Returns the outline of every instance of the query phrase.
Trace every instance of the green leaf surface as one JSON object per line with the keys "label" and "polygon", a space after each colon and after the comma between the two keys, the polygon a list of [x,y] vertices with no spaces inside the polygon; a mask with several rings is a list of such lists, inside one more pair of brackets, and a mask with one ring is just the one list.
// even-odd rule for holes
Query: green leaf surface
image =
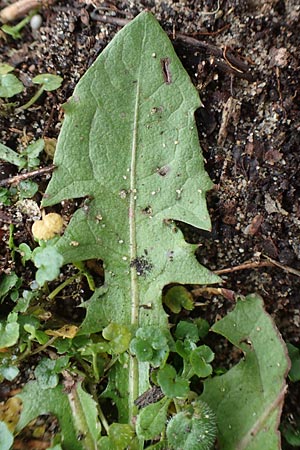
{"label": "green leaf surface", "polygon": [[197,399],[187,410],[184,410],[174,415],[168,424],[166,434],[167,434],[168,442],[172,449],[177,450],[212,450],[216,435],[217,430],[216,423],[216,419],[214,414],[207,404]]}
{"label": "green leaf surface", "polygon": [[102,437],[99,442],[99,447],[102,450],[123,450],[127,449],[132,440],[134,436],[133,428],[130,425],[126,424],[113,423],[109,428],[108,432],[108,436]]}
{"label": "green leaf surface", "polygon": [[19,374],[19,370],[16,366],[12,366],[6,365],[2,363],[0,367],[0,374],[7,380],[11,381]]}
{"label": "green leaf surface", "polygon": [[59,270],[63,263],[63,258],[61,254],[57,250],[55,247],[49,247],[38,247],[34,250],[32,254],[33,258],[33,262],[38,269],[36,273],[36,280],[40,286],[43,286],[46,281],[51,281],[56,278],[59,274]]}
{"label": "green leaf surface", "polygon": [[132,353],[136,355],[139,361],[146,362],[150,362],[153,367],[157,367],[164,363],[168,357],[169,351],[167,332],[163,329],[158,328],[154,326],[146,326],[138,329],[136,333],[136,337],[131,341],[130,349]]}
{"label": "green leaf surface", "polygon": [[3,450],[10,450],[13,443],[13,436],[11,432],[9,430],[5,422],[0,421],[0,449]]}
{"label": "green leaf surface", "polygon": [[250,295],[238,301],[234,310],[212,327],[213,331],[226,337],[232,344],[241,349],[245,356],[239,363],[223,375],[204,381],[204,393],[201,397],[216,413],[219,432],[218,437],[220,450],[271,450],[280,449],[280,436],[277,430],[286,388],[285,378],[289,367],[286,348],[272,320],[264,309],[262,299],[257,295]]}
{"label": "green leaf surface", "polygon": [[300,381],[300,349],[290,343],[287,343],[287,347],[289,355],[291,362],[291,367],[289,373],[289,377],[292,382],[295,382]]}
{"label": "green leaf surface", "polygon": [[164,430],[167,417],[168,408],[171,400],[165,397],[157,402],[144,407],[138,415],[136,425],[136,431],[137,435],[143,439],[148,440],[152,439],[160,434]]}
{"label": "green leaf surface", "polygon": [[[62,437],[62,444],[63,448],[75,450],[93,449],[97,449],[96,443],[99,437],[100,431],[97,419],[97,414],[95,402],[92,399],[82,388],[80,384],[75,385],[67,394],[61,385],[59,385],[52,389],[41,389],[38,382],[34,381],[26,384],[21,394],[18,394],[23,403],[23,409],[16,430],[19,431],[39,415],[53,413],[58,419],[60,424]],[[84,438],[82,440],[78,439],[79,436]]]}
{"label": "green leaf surface", "polygon": [[[140,326],[152,325],[167,329],[167,316],[162,305],[161,293],[164,286],[173,282],[205,284],[216,282],[220,279],[198,264],[194,255],[196,247],[186,243],[172,220],[179,220],[203,229],[210,229],[210,223],[204,193],[213,186],[204,170],[194,117],[194,112],[201,104],[197,93],[176,54],[167,36],[150,13],[144,12],[119,32],[79,82],[72,97],[65,106],[66,115],[58,141],[54,162],[57,166],[43,201],[43,206],[52,205],[64,199],[89,196],[89,204],[75,213],[57,247],[67,263],[100,257],[105,263],[105,286],[97,290],[87,304],[87,315],[80,332],[90,333],[100,331],[112,321],[127,326],[134,331]],[[123,370],[121,379],[117,381],[117,372],[113,377],[121,394],[115,399],[119,410],[125,411],[123,418],[134,414],[133,400],[149,388],[147,363],[139,362],[131,356],[127,371]]]}
{"label": "green leaf surface", "polygon": [[197,325],[191,322],[185,321],[180,321],[177,325],[176,327],[175,336],[177,339],[186,340],[195,343],[199,340],[199,334]]}
{"label": "green leaf surface", "polygon": [[4,75],[13,71],[14,71],[14,67],[8,64],[4,63],[0,63],[0,75]]}
{"label": "green leaf surface", "polygon": [[113,354],[123,353],[128,349],[131,337],[131,334],[127,327],[115,323],[111,323],[105,328],[104,328],[102,333],[105,340],[110,341],[108,349],[108,353]]}
{"label": "green leaf surface", "polygon": [[157,375],[157,379],[161,388],[163,392],[166,396],[171,398],[180,397],[184,397],[188,394],[189,390],[189,385],[188,381],[179,376],[173,366],[166,364],[163,368],[159,369]]}
{"label": "green leaf surface", "polygon": [[0,76],[0,97],[7,98],[13,97],[15,95],[23,91],[24,87],[22,83],[20,82],[16,76],[10,73]]}
{"label": "green leaf surface", "polygon": [[9,274],[3,274],[1,278],[0,285],[0,301],[2,301],[11,290],[15,287],[19,280],[19,278],[14,271]]}
{"label": "green leaf surface", "polygon": [[20,166],[22,165],[22,159],[21,155],[10,148],[1,143],[0,144],[0,159],[10,163],[19,167]]}
{"label": "green leaf surface", "polygon": [[194,302],[192,294],[183,286],[178,286],[174,286],[169,289],[166,294],[164,298],[164,302],[173,313],[179,313],[183,307],[186,310],[194,310]]}
{"label": "green leaf surface", "polygon": [[17,322],[17,314],[13,312],[11,313],[10,313],[8,317],[7,322],[2,321],[1,323],[0,321],[0,348],[10,347],[16,344],[17,341],[19,337],[19,325]]}
{"label": "green leaf surface", "polygon": [[50,74],[46,73],[47,74],[41,74],[36,76],[32,79],[33,83],[43,85],[44,90],[48,91],[52,91],[58,89],[61,85],[63,78],[57,75]]}
{"label": "green leaf surface", "polygon": [[195,374],[199,377],[207,377],[212,374],[212,367],[209,363],[213,361],[214,357],[214,354],[210,348],[205,345],[203,345],[193,350],[190,354],[190,362]]}

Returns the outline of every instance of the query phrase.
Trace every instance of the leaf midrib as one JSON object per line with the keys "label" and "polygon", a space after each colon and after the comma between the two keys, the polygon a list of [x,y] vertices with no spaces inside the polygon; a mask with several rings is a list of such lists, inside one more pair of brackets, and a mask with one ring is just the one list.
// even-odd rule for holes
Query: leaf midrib
{"label": "leaf midrib", "polygon": [[[136,202],[137,196],[136,175],[137,153],[138,127],[139,114],[140,92],[141,68],[141,62],[140,60],[138,75],[137,73],[136,93],[133,122],[133,128],[131,152],[130,177],[130,188],[129,209],[128,213],[129,221],[129,247],[130,262],[135,260],[137,256],[136,225]],[[129,424],[134,416],[134,402],[139,394],[139,368],[137,360],[133,355],[130,355],[129,361],[128,384],[128,410]],[[131,329],[134,330],[139,327],[139,306],[140,304],[137,273],[134,266],[130,264],[131,292]],[[144,44],[145,40],[146,31],[145,29],[141,46],[141,55],[143,55]]]}
{"label": "leaf midrib", "polygon": [[[136,169],[137,147],[137,136],[140,90],[140,80],[138,76],[138,80],[136,86],[136,98],[134,111],[133,130],[131,152],[130,179],[130,193],[129,210],[128,214],[129,218],[129,247],[130,261],[134,261],[137,257],[136,227],[136,199],[137,195],[136,180]],[[134,327],[138,325],[139,313],[139,298],[137,274],[134,266],[132,264],[130,268],[131,286],[131,325]]]}

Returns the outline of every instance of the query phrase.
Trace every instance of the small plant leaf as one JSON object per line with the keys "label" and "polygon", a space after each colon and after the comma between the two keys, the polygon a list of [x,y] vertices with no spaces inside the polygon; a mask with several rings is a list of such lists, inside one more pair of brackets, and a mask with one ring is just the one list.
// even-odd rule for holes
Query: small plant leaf
{"label": "small plant leaf", "polygon": [[185,310],[194,310],[194,303],[192,295],[184,286],[174,286],[169,289],[164,297],[164,302],[169,309],[174,313],[179,313],[183,307]]}
{"label": "small plant leaf", "polygon": [[171,399],[165,397],[157,402],[144,407],[138,415],[136,425],[136,432],[139,437],[143,439],[148,440],[152,439],[160,434],[164,430],[167,416],[168,409]]}
{"label": "small plant leaf", "polygon": [[216,419],[215,415],[206,403],[198,400],[195,400],[189,408],[176,414],[169,422],[167,428],[167,436],[169,444],[173,450],[212,450],[215,439],[217,434]]}
{"label": "small plant leaf", "polygon": [[36,273],[36,280],[39,285],[43,286],[46,281],[50,281],[56,278],[59,274],[59,270],[63,263],[63,258],[61,254],[53,247],[37,247],[33,252],[33,260],[35,265],[38,269]]}
{"label": "small plant leaf", "polygon": [[209,379],[204,382],[204,393],[201,397],[216,413],[219,432],[218,437],[220,450],[245,450],[280,449],[280,440],[278,430],[278,424],[286,388],[285,378],[289,367],[286,348],[275,326],[270,317],[263,308],[263,300],[257,295],[250,295],[237,302],[235,309],[212,327],[213,331],[226,337],[230,342],[243,351],[245,358],[223,375]]}
{"label": "small plant leaf", "polygon": [[289,372],[289,377],[292,382],[295,382],[300,381],[300,349],[290,343],[287,343],[287,347],[289,355],[291,362],[291,368]]}
{"label": "small plant leaf", "polygon": [[119,325],[115,323],[111,323],[105,328],[104,328],[102,333],[105,340],[109,340],[108,353],[113,354],[117,354],[125,352],[128,349],[131,338],[131,334],[128,328],[122,325]]}
{"label": "small plant leaf", "polygon": [[2,278],[0,282],[0,301],[2,301],[7,295],[17,284],[19,280],[19,278],[14,271],[9,274],[3,274],[1,278]]}
{"label": "small plant leaf", "polygon": [[15,75],[9,73],[4,75],[0,76],[0,97],[7,98],[13,97],[15,95],[23,91],[24,87],[23,85],[18,79]]}
{"label": "small plant leaf", "polygon": [[130,349],[132,353],[136,355],[139,361],[144,362],[150,362],[153,367],[157,367],[165,362],[168,356],[169,350],[168,341],[165,330],[160,329],[153,326],[146,326],[138,329],[135,337],[131,342]]}
{"label": "small plant leaf", "polygon": [[197,325],[191,322],[184,321],[180,321],[176,327],[175,336],[177,339],[186,340],[195,343],[199,340],[199,334]]}
{"label": "small plant leaf", "polygon": [[8,366],[2,363],[0,367],[0,374],[7,380],[12,381],[19,373],[19,369],[15,366]]}
{"label": "small plant leaf", "polygon": [[1,450],[10,450],[14,440],[12,434],[8,428],[5,422],[0,421],[0,446]]}
{"label": "small plant leaf", "polygon": [[14,345],[15,345],[19,337],[19,325],[17,322],[17,314],[15,313],[10,313],[6,322],[2,321],[1,323],[0,321],[0,350],[1,348],[10,347]]}
{"label": "small plant leaf", "polygon": [[61,85],[63,78],[57,75],[49,74],[41,74],[36,76],[32,79],[33,83],[43,85],[44,90],[47,91],[52,91],[58,89]]}
{"label": "small plant leaf", "polygon": [[109,428],[108,432],[108,436],[101,438],[99,442],[99,447],[102,450],[112,450],[110,449],[119,450],[123,450],[127,449],[131,442],[134,436],[134,432],[131,426],[126,424],[113,423]]}
{"label": "small plant leaf", "polygon": [[207,377],[212,374],[212,367],[209,363],[213,361],[214,357],[214,354],[210,348],[205,345],[203,345],[193,350],[190,354],[190,361],[195,374],[199,377]]}
{"label": "small plant leaf", "polygon": [[3,75],[7,74],[13,71],[14,71],[14,67],[11,66],[11,65],[4,63],[0,63],[0,76]]}
{"label": "small plant leaf", "polygon": [[[173,221],[178,220],[203,229],[211,229],[204,193],[213,186],[204,169],[193,112],[201,104],[197,93],[165,33],[151,13],[143,12],[119,32],[79,82],[70,101],[65,106],[65,117],[53,162],[57,166],[42,205],[52,205],[64,199],[88,196],[91,200],[87,208],[81,208],[74,215],[57,247],[63,255],[65,263],[96,258],[103,259],[105,266],[105,286],[95,291],[87,305],[87,316],[81,328],[82,333],[100,332],[112,321],[134,330],[149,325],[168,330],[167,315],[163,308],[161,295],[164,286],[171,283],[188,284],[211,284],[220,279],[198,264],[194,254],[196,247],[186,243]],[[129,420],[135,413],[134,400],[149,388],[148,363],[138,362],[134,356],[130,356],[127,373],[117,363],[111,371],[106,395],[110,395],[115,401],[123,421]],[[114,383],[120,395],[115,395]]]}
{"label": "small plant leaf", "polygon": [[188,394],[189,390],[189,382],[181,377],[177,374],[175,369],[171,365],[167,364],[164,367],[158,370],[157,377],[158,382],[163,392],[166,396],[171,398],[180,397],[184,397]]}
{"label": "small plant leaf", "polygon": [[19,183],[19,197],[21,200],[27,198],[32,198],[38,191],[38,184],[31,180],[24,180]]}
{"label": "small plant leaf", "polygon": [[0,159],[10,163],[19,167],[23,167],[23,161],[21,155],[10,148],[1,143],[0,144]]}

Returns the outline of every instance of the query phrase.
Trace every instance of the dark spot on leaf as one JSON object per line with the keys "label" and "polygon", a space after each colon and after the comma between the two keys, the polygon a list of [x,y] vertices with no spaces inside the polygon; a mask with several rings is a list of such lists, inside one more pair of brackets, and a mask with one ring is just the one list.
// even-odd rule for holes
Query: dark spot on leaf
{"label": "dark spot on leaf", "polygon": [[171,74],[169,69],[170,61],[171,63],[170,58],[166,57],[168,58],[162,58],[161,61],[161,65],[164,81],[167,84],[171,84],[172,82]]}
{"label": "dark spot on leaf", "polygon": [[174,251],[170,250],[167,252],[167,256],[170,261],[173,261],[174,255]]}
{"label": "dark spot on leaf", "polygon": [[165,176],[170,172],[170,167],[166,165],[167,166],[162,166],[161,168],[157,168],[157,172],[160,176],[164,177]]}
{"label": "dark spot on leaf", "polygon": [[152,114],[162,113],[163,109],[163,107],[161,106],[157,107],[153,107],[151,110],[151,114],[154,115]]}
{"label": "dark spot on leaf", "polygon": [[153,266],[153,265],[150,260],[149,260],[144,256],[140,256],[142,257],[138,257],[132,260],[130,264],[130,267],[134,267],[136,269],[137,275],[141,276],[145,276],[152,270]]}
{"label": "dark spot on leaf", "polygon": [[150,205],[146,206],[143,210],[142,208],[142,213],[146,215],[151,215],[152,213],[152,207]]}

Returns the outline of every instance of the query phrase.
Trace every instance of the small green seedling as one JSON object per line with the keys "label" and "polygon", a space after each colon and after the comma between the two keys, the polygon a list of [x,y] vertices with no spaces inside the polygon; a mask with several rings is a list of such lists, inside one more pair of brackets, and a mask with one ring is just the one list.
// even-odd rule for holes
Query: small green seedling
{"label": "small green seedling", "polygon": [[8,98],[13,97],[13,96],[22,92],[24,88],[23,84],[19,81],[17,77],[11,73],[14,69],[13,67],[5,63],[1,63],[3,64],[0,64],[0,97],[4,98]]}
{"label": "small green seedling", "polygon": [[39,139],[32,142],[24,149],[19,153],[0,143],[0,159],[5,161],[18,167],[20,170],[25,168],[30,169],[36,168],[40,164],[39,155],[43,151],[45,143],[43,139]]}
{"label": "small green seedling", "polygon": [[38,75],[32,79],[33,83],[40,85],[40,87],[33,97],[24,105],[19,108],[19,110],[25,110],[32,106],[39,98],[45,90],[46,91],[52,91],[57,89],[60,87],[63,80],[61,76],[50,74],[41,74],[39,75]]}
{"label": "small green seedling", "polygon": [[22,37],[20,32],[30,21],[32,17],[36,12],[37,11],[33,11],[27,16],[23,19],[17,24],[13,26],[12,26],[5,24],[1,27],[1,30],[12,37],[14,39],[19,39]]}
{"label": "small green seedling", "polygon": [[35,265],[38,269],[36,273],[36,280],[39,286],[43,286],[46,281],[51,281],[55,279],[59,275],[59,271],[63,263],[63,258],[57,250],[53,247],[46,247],[38,247],[33,251],[32,255],[33,261]]}

